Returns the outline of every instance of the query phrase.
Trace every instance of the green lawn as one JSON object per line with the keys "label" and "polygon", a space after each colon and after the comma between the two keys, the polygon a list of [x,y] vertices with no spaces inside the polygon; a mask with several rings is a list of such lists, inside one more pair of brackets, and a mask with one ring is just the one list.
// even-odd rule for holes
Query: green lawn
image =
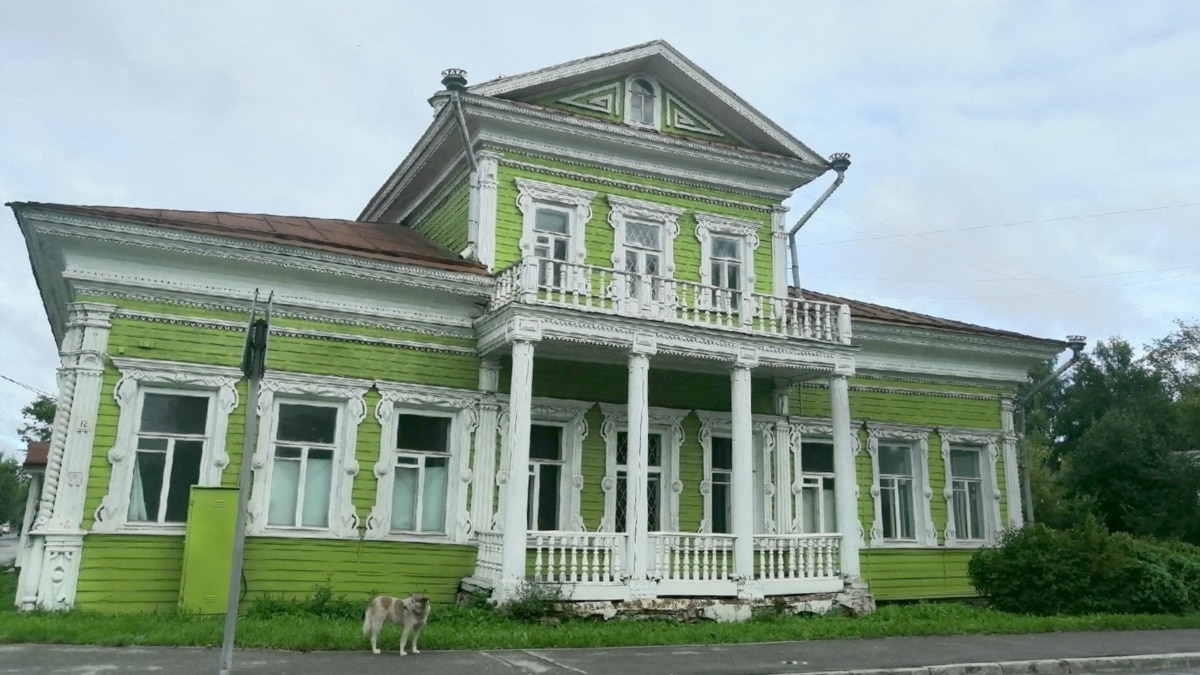
{"label": "green lawn", "polygon": [[[1093,630],[1200,628],[1200,613],[1181,615],[1103,615],[1072,617],[1035,617],[1010,614],[963,603],[925,603],[884,606],[867,618],[806,618],[763,616],[742,624],[570,620],[550,626],[507,619],[488,609],[437,606],[420,645],[431,650],[635,646],[666,644],[702,644],[951,634],[1018,633]],[[16,576],[0,574],[0,595],[5,601],[0,613],[0,643],[57,643],[99,645],[219,646],[222,635],[223,618],[191,616],[173,613],[145,614],[103,614],[83,611],[18,613],[11,605]],[[358,603],[340,603],[335,599],[322,608],[332,616],[322,618],[306,612],[298,603],[278,603],[274,612],[250,610],[238,623],[238,646],[300,650],[362,650],[369,644],[362,634]],[[399,631],[389,625],[381,639],[390,649],[398,642]]]}

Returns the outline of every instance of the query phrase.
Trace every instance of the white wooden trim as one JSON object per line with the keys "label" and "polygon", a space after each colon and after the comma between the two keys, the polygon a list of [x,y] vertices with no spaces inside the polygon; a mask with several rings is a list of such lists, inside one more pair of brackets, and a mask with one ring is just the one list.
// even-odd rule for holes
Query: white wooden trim
{"label": "white wooden trim", "polygon": [[534,397],[531,403],[531,424],[554,424],[563,427],[563,468],[560,487],[560,509],[559,516],[560,530],[585,531],[586,527],[580,512],[581,495],[584,484],[582,465],[583,443],[589,433],[585,414],[594,406],[592,402]]}
{"label": "white wooden trim", "polygon": [[[664,502],[665,516],[662,524],[669,531],[678,531],[678,500],[684,486],[679,479],[679,457],[684,439],[682,421],[688,414],[688,410],[648,407],[650,433],[662,434],[663,440],[663,485],[668,497]],[[627,405],[622,404],[599,403],[604,417],[600,433],[606,444],[606,473],[600,484],[605,496],[605,514],[598,531],[615,532],[616,502],[616,471],[617,433],[627,429],[628,419]]]}
{"label": "white wooden trim", "polygon": [[[712,255],[712,235],[716,234],[738,238],[742,241],[741,280],[741,289],[744,296],[754,292],[757,279],[755,272],[755,252],[760,244],[758,233],[761,224],[753,221],[695,211],[696,222],[695,235],[700,244],[701,256],[699,274],[701,283],[705,285],[714,285],[711,277]],[[750,302],[749,297],[744,297],[742,302]]]}
{"label": "white wooden trim", "polygon": [[[951,429],[939,428],[940,452],[944,463],[945,479],[943,494],[947,510],[947,522],[944,534],[946,546],[978,547],[995,542],[997,532],[1001,526],[1000,503],[1002,496],[997,477],[998,442],[1002,437],[1001,432],[989,430]],[[957,536],[957,526],[953,503],[953,491],[950,450],[952,445],[964,445],[980,450],[983,504],[982,509],[985,518],[984,529],[985,536],[983,540],[963,540]]]}
{"label": "white wooden trim", "polygon": [[569,262],[583,265],[586,261],[586,227],[592,216],[591,203],[597,192],[519,177],[515,179],[519,193],[516,204],[523,216],[522,236],[519,242],[519,248],[524,258],[534,255],[536,214],[539,207],[555,207],[568,215],[569,244]]}
{"label": "white wooden trim", "polygon": [[610,259],[615,270],[625,270],[626,226],[629,219],[640,220],[662,225],[662,243],[663,269],[659,275],[668,278],[673,278],[675,273],[674,250],[674,241],[679,233],[678,218],[684,213],[685,209],[639,199],[610,195],[606,196],[610,206],[608,221],[614,232],[614,247]]}
{"label": "white wooden trim", "polygon": [[[932,489],[929,479],[928,458],[929,454],[928,437],[932,429],[928,427],[872,422],[868,422],[868,452],[871,458],[872,472],[871,494],[874,502],[874,514],[869,545],[873,547],[928,547],[937,545],[937,535],[932,516]],[[913,506],[917,541],[886,541],[883,537],[882,504],[879,477],[878,446],[881,440],[906,442],[911,444],[914,459],[913,463],[915,488],[913,497],[919,502]]]}
{"label": "white wooden trim", "polygon": [[[756,526],[756,534],[775,534],[781,525],[775,515],[775,499],[783,499],[781,478],[774,469],[776,452],[787,453],[788,449],[776,443],[776,425],[784,418],[768,415],[752,415],[752,426],[755,439],[755,467],[762,480],[755,482],[755,498],[761,502],[763,512],[761,528]],[[698,488],[703,497],[703,518],[698,532],[711,534],[712,520],[712,445],[711,440],[714,435],[732,437],[732,413],[718,411],[696,410],[696,414],[701,424],[698,436],[703,455],[703,479]]]}
{"label": "white wooden trim", "polygon": [[[628,125],[635,128],[658,131],[662,130],[663,110],[665,103],[662,88],[656,78],[643,74],[635,74],[627,77],[624,84],[623,97],[624,101],[623,114],[623,121]],[[632,116],[632,89],[634,81],[640,79],[650,85],[653,91],[653,122],[648,124],[634,120]]]}

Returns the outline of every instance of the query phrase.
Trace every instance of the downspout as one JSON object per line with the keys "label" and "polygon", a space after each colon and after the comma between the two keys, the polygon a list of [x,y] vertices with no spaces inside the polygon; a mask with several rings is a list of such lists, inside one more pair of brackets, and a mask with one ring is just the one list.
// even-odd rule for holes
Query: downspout
{"label": "downspout", "polygon": [[833,169],[837,174],[836,178],[821,196],[792,227],[787,233],[789,253],[791,258],[792,287],[800,294],[799,263],[795,236],[798,232],[823,204],[829,197],[844,181],[844,173],[851,163],[849,153],[835,153],[830,156],[829,168]]}
{"label": "downspout", "polygon": [[461,94],[465,89],[467,82],[465,70],[452,68],[442,71],[442,84],[450,93],[450,102],[461,134],[470,171],[468,179],[469,183],[470,201],[468,217],[468,246],[458,255],[465,259],[479,259],[479,233],[477,197],[478,177],[478,166],[475,158],[462,104]]}
{"label": "downspout", "polygon": [[1014,409],[1020,416],[1019,433],[1019,460],[1024,469],[1022,473],[1022,489],[1025,506],[1025,521],[1031,524],[1035,522],[1031,485],[1031,475],[1026,438],[1025,437],[1026,428],[1027,408],[1034,396],[1048,385],[1056,380],[1079,361],[1082,356],[1082,352],[1086,345],[1086,337],[1078,335],[1072,335],[1067,338],[1069,348],[1073,351],[1069,360],[1057,368],[1054,372],[1030,389],[1024,396],[1017,398],[1014,402]]}

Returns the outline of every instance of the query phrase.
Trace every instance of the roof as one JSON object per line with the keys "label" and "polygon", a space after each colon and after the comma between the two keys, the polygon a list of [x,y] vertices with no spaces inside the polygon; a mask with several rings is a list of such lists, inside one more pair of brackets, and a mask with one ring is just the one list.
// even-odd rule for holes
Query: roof
{"label": "roof", "polygon": [[17,202],[9,205],[49,209],[62,213],[117,220],[184,231],[295,246],[301,248],[345,254],[403,264],[474,274],[487,275],[487,268],[478,262],[465,260],[447,248],[402,225],[334,219],[242,213],[169,210],[105,206],[91,206],[30,202]]}
{"label": "roof", "polygon": [[[915,312],[845,298],[804,289],[802,297],[819,301],[849,305],[852,319],[888,323],[910,325],[919,327],[951,330],[982,335],[1013,338],[1055,344],[1060,341],[953,320]],[[789,287],[789,295],[797,296],[796,289]]]}
{"label": "roof", "polygon": [[23,467],[26,469],[32,469],[37,470],[44,469],[48,460],[49,442],[30,442],[27,447],[25,461]]}

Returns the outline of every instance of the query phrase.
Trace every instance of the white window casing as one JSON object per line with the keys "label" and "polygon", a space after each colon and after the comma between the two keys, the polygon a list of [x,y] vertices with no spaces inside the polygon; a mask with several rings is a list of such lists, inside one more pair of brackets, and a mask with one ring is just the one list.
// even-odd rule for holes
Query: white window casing
{"label": "white window casing", "polygon": [[[358,428],[366,416],[365,395],[373,385],[373,381],[330,376],[271,372],[262,380],[256,412],[259,418],[257,445],[252,458],[253,484],[248,510],[247,534],[303,538],[326,537],[354,539],[359,536],[360,520],[351,500],[354,480],[360,471],[356,450]],[[280,403],[289,404],[332,405],[337,411],[337,427],[330,490],[330,515],[327,528],[295,526],[289,527],[275,527],[268,525],[268,513],[275,469],[276,428]]]}
{"label": "white window casing", "polygon": [[142,404],[146,392],[171,395],[208,396],[206,430],[198,481],[202,486],[220,486],[223,471],[231,461],[225,447],[230,413],[238,407],[239,399],[236,387],[243,374],[237,368],[199,364],[117,357],[110,358],[122,376],[113,388],[113,396],[119,408],[116,439],[107,456],[111,469],[108,491],[94,513],[93,532],[129,532],[182,535],[185,528],[184,523],[128,522],[128,517]]}
{"label": "white window casing", "polygon": [[[914,546],[931,547],[937,545],[937,535],[932,516],[932,489],[929,479],[928,457],[929,453],[928,439],[931,429],[917,426],[868,422],[868,451],[872,466],[872,482],[871,493],[874,505],[874,517],[871,529],[870,547],[895,547]],[[913,499],[917,502],[913,506],[915,541],[884,539],[883,510],[880,477],[879,446],[890,443],[906,445],[910,448],[914,483]]]}
{"label": "white window casing", "polygon": [[[749,297],[754,292],[757,280],[755,272],[755,254],[760,244],[758,233],[761,226],[758,222],[695,211],[696,222],[695,235],[700,244],[701,254],[699,276],[702,284],[706,286],[716,286],[719,280],[713,278],[712,271],[714,260],[714,236],[723,236],[738,240],[740,249],[740,276],[737,287],[741,290],[741,298],[738,306],[753,306]],[[708,301],[707,294],[702,297]]]}
{"label": "white window casing", "polygon": [[[377,480],[375,505],[367,519],[365,537],[369,540],[466,542],[475,526],[471,521],[467,505],[467,491],[472,478],[469,457],[471,437],[478,423],[478,406],[481,392],[434,386],[376,381],[381,396],[375,410],[375,415],[382,428],[380,458],[372,470]],[[396,448],[399,416],[406,414],[449,419],[447,442],[448,463],[445,502],[445,531],[424,533],[396,532],[391,528],[395,468],[399,454]]]}
{"label": "white window casing", "polygon": [[[944,463],[946,480],[943,492],[947,508],[947,525],[944,533],[946,546],[976,547],[995,542],[996,536],[1001,523],[1000,507],[1002,496],[997,477],[998,451],[1003,435],[998,431],[967,429],[951,429],[939,428],[938,433],[941,443],[941,453]],[[967,539],[959,536],[954,506],[953,474],[951,464],[951,448],[978,450],[980,455],[980,467],[983,498],[982,510],[984,519],[984,538],[980,540]]]}
{"label": "white window casing", "polygon": [[[634,75],[626,78],[624,94],[624,121],[635,128],[661,130],[662,126],[662,117],[663,99],[662,90],[659,84],[654,78],[643,75]],[[648,85],[652,93],[648,102],[650,106],[650,120],[639,119],[636,113],[635,98],[638,94],[635,83],[641,82]]]}
{"label": "white window casing", "polygon": [[[664,495],[661,525],[664,531],[679,531],[679,496],[684,488],[679,476],[679,457],[684,438],[682,423],[689,411],[652,407],[648,407],[648,424],[650,433],[662,435],[662,487]],[[605,514],[598,531],[612,532],[618,531],[616,522],[617,506],[617,462],[618,434],[627,430],[628,424],[627,405],[599,403],[604,417],[600,433],[606,445],[606,473],[600,484],[605,497]]]}
{"label": "white window casing", "polygon": [[[754,520],[756,533],[764,534],[775,533],[779,528],[775,520],[774,500],[778,493],[778,478],[773,475],[774,455],[776,451],[775,424],[779,417],[756,415],[752,417],[753,453],[755,512]],[[703,498],[703,517],[699,532],[711,533],[713,524],[712,474],[712,436],[732,437],[732,416],[725,412],[697,410],[696,414],[701,422],[698,438],[703,454],[703,477],[699,490]]]}
{"label": "white window casing", "polygon": [[608,222],[614,230],[614,246],[611,258],[614,270],[625,270],[626,250],[629,243],[627,237],[627,225],[632,221],[654,224],[660,227],[662,253],[662,271],[659,276],[672,279],[675,273],[674,250],[674,241],[679,233],[678,219],[684,213],[685,209],[649,201],[613,195],[607,195],[610,208]]}
{"label": "white window casing", "polygon": [[[799,533],[804,531],[803,491],[805,486],[802,479],[806,474],[803,466],[801,449],[804,441],[827,441],[832,444],[834,429],[830,419],[793,417],[791,425],[791,447],[794,475],[789,489],[793,499],[793,520],[790,531]],[[861,452],[861,444],[858,432],[862,422],[851,422],[851,453],[856,456]],[[861,547],[865,546],[865,532],[861,525],[861,518],[854,518],[860,524],[856,533],[841,533],[845,536],[857,536]],[[859,498],[859,489],[856,483],[854,490],[856,506]],[[834,473],[835,482],[841,478]]]}
{"label": "white window casing", "polygon": [[536,244],[536,217],[539,208],[546,208],[563,212],[568,216],[568,226],[569,246],[567,263],[582,265],[586,260],[585,229],[592,216],[591,204],[597,193],[593,191],[518,177],[516,183],[519,192],[516,203],[523,216],[522,236],[519,243],[522,258],[534,256]]}

